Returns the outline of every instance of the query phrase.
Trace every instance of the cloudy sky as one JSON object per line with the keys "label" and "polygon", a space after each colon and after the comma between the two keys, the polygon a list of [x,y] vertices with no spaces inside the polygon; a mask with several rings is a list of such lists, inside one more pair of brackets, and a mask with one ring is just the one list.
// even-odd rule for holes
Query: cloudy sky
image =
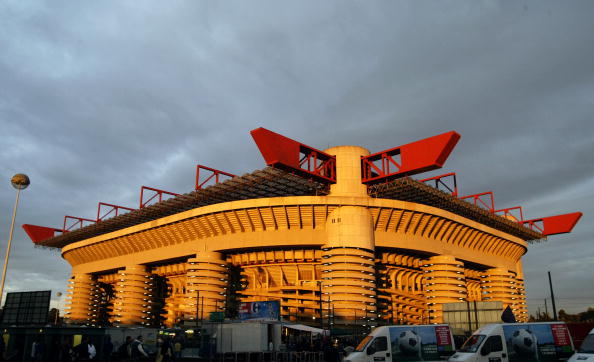
{"label": "cloudy sky", "polygon": [[[529,307],[533,313],[548,295],[547,269],[553,273],[558,307],[575,312],[594,305],[594,118],[594,1],[410,1],[332,1],[258,2],[233,1],[101,2],[8,0],[0,2],[0,181],[0,250],[4,250],[15,194],[8,180],[17,172],[27,173],[33,183],[22,195],[17,222],[59,227],[65,214],[94,218],[98,201],[137,207],[141,184],[182,193],[193,189],[194,167],[200,163],[240,175],[265,166],[248,132],[260,125],[318,148],[354,143],[375,152],[453,129],[463,136],[443,171],[456,171],[462,195],[493,190],[497,208],[522,205],[528,219],[581,210],[585,215],[571,234],[550,237],[548,242],[532,245],[524,259]],[[70,268],[56,251],[35,248],[20,227],[16,230],[7,283],[7,291],[50,289],[64,292]]]}

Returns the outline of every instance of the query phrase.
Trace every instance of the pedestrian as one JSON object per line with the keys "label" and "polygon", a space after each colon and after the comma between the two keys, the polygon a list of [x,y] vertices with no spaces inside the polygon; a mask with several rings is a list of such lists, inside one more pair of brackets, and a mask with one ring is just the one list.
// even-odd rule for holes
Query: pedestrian
{"label": "pedestrian", "polygon": [[0,333],[0,362],[4,362],[5,360],[6,347],[4,339],[2,335]]}
{"label": "pedestrian", "polygon": [[173,347],[174,351],[174,355],[176,359],[180,359],[181,357],[182,345],[180,340],[178,339],[176,339]]}
{"label": "pedestrian", "polygon": [[127,336],[124,343],[118,348],[117,354],[120,362],[126,362],[130,361],[131,355],[131,344],[133,340],[131,336]]}
{"label": "pedestrian", "polygon": [[173,352],[170,339],[171,338],[165,337],[160,348],[160,354],[162,358],[161,362],[168,362],[173,361]]}
{"label": "pedestrian", "polygon": [[59,357],[59,361],[62,362],[72,362],[72,357],[73,351],[70,344],[69,340],[65,339],[64,339],[60,347]]}
{"label": "pedestrian", "polygon": [[143,346],[143,337],[140,335],[132,342],[131,347],[131,361],[136,362],[141,361],[148,358],[148,354],[145,350]]}
{"label": "pedestrian", "polygon": [[45,350],[45,346],[41,337],[38,337],[34,343],[33,344],[31,350],[31,360],[35,362],[39,362],[43,361],[43,358]]}
{"label": "pedestrian", "polygon": [[79,345],[75,347],[75,361],[90,361],[95,359],[96,355],[96,348],[87,335],[82,340],[82,341]]}
{"label": "pedestrian", "polygon": [[104,341],[104,342],[102,350],[103,360],[105,362],[111,362],[111,358],[113,351],[113,344],[111,340],[111,336],[110,335],[106,335]]}

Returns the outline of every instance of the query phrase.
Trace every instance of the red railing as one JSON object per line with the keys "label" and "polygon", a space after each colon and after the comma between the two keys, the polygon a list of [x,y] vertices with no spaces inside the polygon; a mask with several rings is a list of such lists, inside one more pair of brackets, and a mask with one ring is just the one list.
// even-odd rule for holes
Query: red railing
{"label": "red railing", "polygon": [[[74,228],[78,226],[78,228],[82,228],[85,224],[86,223],[94,223],[97,221],[95,220],[71,216],[68,215],[64,217],[63,230],[62,228],[63,232],[68,232],[72,230]],[[70,225],[68,225],[68,220],[75,220],[76,222]]]}
{"label": "red railing", "polygon": [[[458,193],[456,174],[453,172],[448,173],[441,175],[432,177],[420,180],[420,182],[429,183],[434,183],[430,181],[434,181],[435,187],[436,189],[441,190],[441,187],[445,188],[452,196],[457,197]],[[449,185],[446,181],[454,183]]]}
{"label": "red railing", "polygon": [[507,208],[493,211],[495,214],[499,214],[511,220],[515,221],[520,222],[524,221],[523,215],[523,211],[521,206],[517,206],[515,207]]}
{"label": "red railing", "polygon": [[[95,221],[101,221],[111,214],[114,213],[113,217],[117,216],[121,213],[118,211],[123,210],[129,211],[133,211],[136,209],[121,206],[107,203],[99,202],[98,205],[97,216],[97,220]],[[103,214],[101,214],[102,207],[107,207],[109,208],[107,212]]]}
{"label": "red railing", "polygon": [[[140,199],[140,207],[138,208],[143,208],[147,206],[151,201],[158,197],[158,201],[155,202],[159,202],[163,201],[163,195],[167,195],[175,197],[175,196],[179,196],[179,194],[145,186],[141,186]],[[155,193],[149,198],[145,201],[144,198],[145,190],[151,191]]]}
{"label": "red railing", "polygon": [[[197,165],[196,174],[196,179],[195,190],[201,189],[210,181],[214,179],[214,183],[217,184],[221,181],[221,177],[227,177],[232,178],[236,177],[236,175],[205,166],[201,165]],[[209,172],[209,175],[201,182],[200,177],[201,173],[200,170],[203,170]]]}
{"label": "red railing", "polygon": [[[459,198],[463,200],[468,199],[472,199],[472,203],[476,206],[483,207],[487,209],[493,213],[495,209],[494,206],[494,197],[493,192],[490,191],[461,197]],[[487,198],[487,201],[484,199]]]}

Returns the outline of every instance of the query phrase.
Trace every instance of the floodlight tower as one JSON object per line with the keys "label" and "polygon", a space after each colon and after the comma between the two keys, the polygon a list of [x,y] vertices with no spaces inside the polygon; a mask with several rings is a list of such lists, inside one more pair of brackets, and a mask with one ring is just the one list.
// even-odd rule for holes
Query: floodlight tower
{"label": "floodlight tower", "polygon": [[13,187],[17,190],[16,194],[16,198],[13,210],[12,220],[11,222],[8,243],[7,243],[5,259],[3,267],[1,282],[0,287],[0,307],[2,304],[3,292],[4,288],[7,268],[10,252],[15,220],[19,201],[20,191],[26,189],[30,185],[30,181],[29,177],[25,174],[19,174],[14,175],[11,179],[11,183]]}

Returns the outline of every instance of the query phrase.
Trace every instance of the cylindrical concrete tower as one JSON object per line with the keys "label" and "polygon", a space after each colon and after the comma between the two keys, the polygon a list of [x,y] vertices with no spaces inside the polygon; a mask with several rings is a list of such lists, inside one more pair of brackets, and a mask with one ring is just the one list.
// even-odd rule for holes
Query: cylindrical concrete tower
{"label": "cylindrical concrete tower", "polygon": [[141,265],[126,266],[124,271],[119,271],[119,282],[116,283],[116,299],[113,306],[114,310],[113,323],[117,325],[139,325],[144,323],[151,311],[151,284],[150,276],[145,266]]}
{"label": "cylindrical concrete tower", "polygon": [[[516,299],[516,279],[515,273],[511,272],[504,268],[493,268],[486,271],[483,275],[482,287],[483,293],[483,301],[492,301],[497,300],[503,302],[503,306],[505,309],[509,305],[511,309]],[[514,310],[514,314],[517,315]]]}
{"label": "cylindrical concrete tower", "polygon": [[196,257],[188,259],[186,270],[186,309],[185,313],[187,319],[199,319],[208,318],[210,312],[220,311],[224,310],[225,297],[227,281],[227,271],[226,262],[221,253],[206,251],[202,251],[197,253]]}
{"label": "cylindrical concrete tower", "polygon": [[523,270],[521,261],[518,261],[516,269],[516,295],[517,299],[515,301],[516,303],[512,309],[514,312],[518,321],[521,322],[527,322],[529,317],[528,312],[526,301],[525,286],[523,274]]}
{"label": "cylindrical concrete tower", "polygon": [[73,274],[69,283],[68,297],[69,301],[66,308],[68,310],[67,319],[72,323],[86,323],[90,321],[93,312],[95,281],[92,275],[83,273],[79,274]]}
{"label": "cylindrical concrete tower", "polygon": [[[374,253],[375,247],[372,216],[367,208],[358,206],[340,206],[328,215],[326,223],[327,242],[322,248],[322,291],[324,295],[324,300],[330,299],[336,320],[363,319],[375,319],[377,313],[376,302],[376,290]],[[366,149],[354,146],[339,146],[325,151],[336,156],[336,173],[337,183],[331,186],[330,196],[367,197],[367,187],[361,183],[361,157],[370,154]]]}
{"label": "cylindrical concrete tower", "polygon": [[448,255],[442,255],[429,258],[423,268],[425,272],[424,276],[425,294],[427,300],[430,323],[443,323],[443,314],[442,305],[445,303],[459,302],[467,298],[467,291],[463,263]]}

